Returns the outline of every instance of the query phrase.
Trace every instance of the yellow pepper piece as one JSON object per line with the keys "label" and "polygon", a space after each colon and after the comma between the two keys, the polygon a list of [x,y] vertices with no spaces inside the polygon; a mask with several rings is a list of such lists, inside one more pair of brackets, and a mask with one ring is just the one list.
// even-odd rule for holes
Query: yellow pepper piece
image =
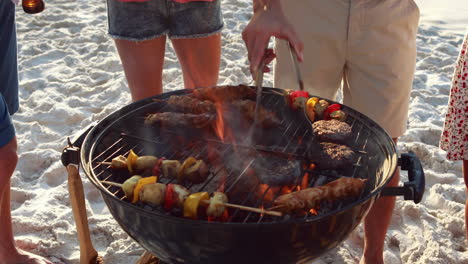
{"label": "yellow pepper piece", "polygon": [[138,157],[138,155],[132,150],[131,149],[127,157],[127,166],[128,170],[130,173],[131,175],[133,172],[133,168],[135,167],[136,161]]}
{"label": "yellow pepper piece", "polygon": [[141,178],[136,185],[133,191],[133,196],[132,203],[134,203],[138,202],[139,198],[139,193],[143,186],[147,184],[156,183],[158,178],[156,177],[158,176],[153,176],[149,177]]}
{"label": "yellow pepper piece", "polygon": [[307,106],[312,107],[312,108],[316,106],[315,105],[319,100],[320,99],[316,97],[312,97],[310,98],[309,98],[307,102]]}
{"label": "yellow pepper piece", "polygon": [[319,98],[315,97],[311,97],[313,98],[309,98],[306,104],[306,113],[310,121],[313,122],[315,119],[316,114],[315,111],[315,106],[319,100]]}
{"label": "yellow pepper piece", "polygon": [[198,161],[193,157],[188,157],[183,163],[180,167],[179,169],[178,176],[178,181],[181,182],[184,180],[185,172],[186,169],[190,167]]}
{"label": "yellow pepper piece", "polygon": [[191,194],[185,199],[184,204],[183,213],[184,217],[188,218],[197,219],[198,215],[198,208],[200,204],[200,201],[205,200],[209,200],[210,198],[208,192],[200,192]]}

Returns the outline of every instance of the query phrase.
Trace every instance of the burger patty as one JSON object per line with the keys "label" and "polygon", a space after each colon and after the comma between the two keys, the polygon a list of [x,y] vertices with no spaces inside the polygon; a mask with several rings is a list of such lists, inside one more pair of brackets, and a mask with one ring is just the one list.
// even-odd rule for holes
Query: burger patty
{"label": "burger patty", "polygon": [[340,169],[348,167],[352,165],[356,162],[357,155],[352,149],[347,146],[329,142],[320,142],[317,147],[310,150],[309,155],[311,162],[315,163],[318,169]]}
{"label": "burger patty", "polygon": [[315,135],[318,141],[327,142],[345,143],[346,141],[350,139],[352,131],[350,126],[345,122],[333,119],[329,120],[320,120],[313,123],[312,127]]}

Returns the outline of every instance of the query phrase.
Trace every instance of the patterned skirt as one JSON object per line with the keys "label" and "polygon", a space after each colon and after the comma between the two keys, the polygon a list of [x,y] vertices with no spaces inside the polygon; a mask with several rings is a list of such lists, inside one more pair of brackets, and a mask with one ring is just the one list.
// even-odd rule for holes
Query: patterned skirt
{"label": "patterned skirt", "polygon": [[447,151],[447,159],[454,161],[459,160],[468,160],[468,32],[464,40],[455,68],[449,99],[447,113],[445,119],[444,128],[440,140],[440,148]]}

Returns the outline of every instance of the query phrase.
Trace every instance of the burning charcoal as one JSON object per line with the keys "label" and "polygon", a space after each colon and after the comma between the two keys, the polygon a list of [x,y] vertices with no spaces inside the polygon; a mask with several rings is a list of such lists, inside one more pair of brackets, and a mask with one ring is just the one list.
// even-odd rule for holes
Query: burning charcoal
{"label": "burning charcoal", "polygon": [[257,153],[255,159],[251,165],[260,181],[271,186],[275,186],[292,185],[297,183],[302,175],[301,162],[297,160],[289,160],[272,155],[268,155],[262,154]]}
{"label": "burning charcoal", "polygon": [[328,142],[319,143],[318,147],[312,148],[309,152],[309,157],[310,161],[316,164],[318,169],[324,170],[325,169],[330,169],[330,170],[346,168],[354,164],[357,158],[357,154],[353,150],[347,146]]}
{"label": "burning charcoal", "polygon": [[328,142],[344,143],[350,139],[352,131],[350,126],[345,122],[340,121],[338,120],[333,119],[329,120],[320,120],[313,123],[313,129],[315,135],[319,141]]}

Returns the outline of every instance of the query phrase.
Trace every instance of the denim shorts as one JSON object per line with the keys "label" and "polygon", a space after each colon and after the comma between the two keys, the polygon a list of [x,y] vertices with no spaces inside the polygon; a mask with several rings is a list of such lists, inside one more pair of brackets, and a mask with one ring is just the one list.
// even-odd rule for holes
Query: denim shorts
{"label": "denim shorts", "polygon": [[18,78],[17,55],[17,45],[15,21],[15,5],[10,1],[0,0],[0,93],[3,97],[2,101],[6,102],[10,115],[11,115],[17,111],[19,106],[18,93]]}
{"label": "denim shorts", "polygon": [[2,95],[0,93],[0,147],[4,146],[12,140],[15,135],[15,130],[11,119],[8,110],[6,103]]}
{"label": "denim shorts", "polygon": [[169,0],[151,0],[143,2],[121,2],[117,0],[107,0],[108,21],[109,33],[114,39],[123,39],[137,41],[153,39],[167,34],[171,39],[184,38],[197,38],[206,37],[220,32],[223,27],[223,20],[221,12],[220,0],[216,0],[211,2],[201,1],[194,1],[186,3],[179,3]]}

